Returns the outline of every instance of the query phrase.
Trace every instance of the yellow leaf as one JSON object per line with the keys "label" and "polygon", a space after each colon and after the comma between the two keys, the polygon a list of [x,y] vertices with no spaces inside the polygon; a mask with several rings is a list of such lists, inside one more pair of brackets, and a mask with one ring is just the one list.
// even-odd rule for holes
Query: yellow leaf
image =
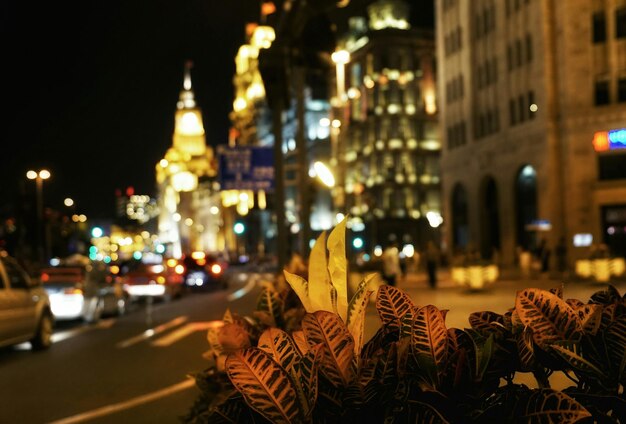
{"label": "yellow leaf", "polygon": [[328,269],[332,284],[337,293],[336,302],[337,312],[344,322],[347,322],[348,301],[347,296],[347,267],[345,237],[347,216],[332,230],[328,238],[327,244],[329,252]]}
{"label": "yellow leaf", "polygon": [[316,311],[312,307],[308,291],[308,284],[306,280],[296,274],[292,274],[285,270],[283,272],[287,281],[291,287],[300,299],[303,306],[307,312],[312,312]]}
{"label": "yellow leaf", "polygon": [[223,322],[226,323],[233,323],[234,321],[232,314],[229,308],[227,308],[224,314],[223,318]]}
{"label": "yellow leaf", "polygon": [[309,260],[309,267],[308,292],[311,306],[314,311],[323,310],[336,313],[336,309],[331,297],[331,285],[328,270],[326,255],[326,231],[321,233],[312,249]]}

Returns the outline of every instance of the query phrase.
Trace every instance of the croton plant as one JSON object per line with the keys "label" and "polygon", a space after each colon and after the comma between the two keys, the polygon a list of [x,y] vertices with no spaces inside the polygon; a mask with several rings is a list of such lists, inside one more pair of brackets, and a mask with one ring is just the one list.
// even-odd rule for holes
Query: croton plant
{"label": "croton plant", "polygon": [[[309,261],[308,280],[285,271],[286,286],[282,288],[269,285],[262,290],[254,316],[242,317],[227,311],[222,326],[208,331],[209,350],[204,356],[212,362],[206,370],[194,375],[201,394],[185,416],[183,422],[250,423],[420,423],[579,422],[626,423],[626,400],[624,394],[626,379],[626,299],[612,286],[597,292],[586,303],[576,299],[564,299],[562,288],[547,290],[528,288],[517,293],[514,306],[503,314],[490,311],[474,312],[469,317],[470,328],[446,328],[446,311],[431,305],[418,305],[403,290],[382,283],[376,273],[365,276],[352,296],[348,295],[344,220],[327,237],[323,232],[313,247]],[[363,340],[365,311],[377,286],[376,307],[382,325],[369,341]],[[562,390],[551,389],[549,377],[554,372],[564,373],[572,385]],[[515,373],[532,373],[537,383],[532,387],[515,382]]]}

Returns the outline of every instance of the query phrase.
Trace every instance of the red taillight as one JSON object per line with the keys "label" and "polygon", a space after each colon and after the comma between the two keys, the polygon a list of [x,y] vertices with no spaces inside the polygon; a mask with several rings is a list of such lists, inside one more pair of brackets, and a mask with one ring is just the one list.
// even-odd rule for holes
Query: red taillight
{"label": "red taillight", "polygon": [[45,273],[44,272],[41,276],[41,281],[45,283],[45,282],[49,281],[50,277],[49,274]]}
{"label": "red taillight", "polygon": [[213,264],[211,267],[211,272],[214,274],[220,274],[222,271],[222,267],[218,264]]}

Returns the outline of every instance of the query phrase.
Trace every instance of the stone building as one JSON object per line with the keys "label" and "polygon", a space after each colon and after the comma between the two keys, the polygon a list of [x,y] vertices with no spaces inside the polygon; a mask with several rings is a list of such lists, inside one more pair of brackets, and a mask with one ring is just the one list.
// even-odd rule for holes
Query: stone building
{"label": "stone building", "polygon": [[436,0],[439,110],[444,143],[441,156],[445,239],[450,249],[476,247],[486,259],[497,253],[504,264],[514,264],[518,248],[533,249],[542,237],[552,249],[562,237],[566,240],[569,261],[588,255],[589,243],[607,243],[615,254],[626,254],[626,117],[626,1],[577,0],[559,1],[537,0]]}

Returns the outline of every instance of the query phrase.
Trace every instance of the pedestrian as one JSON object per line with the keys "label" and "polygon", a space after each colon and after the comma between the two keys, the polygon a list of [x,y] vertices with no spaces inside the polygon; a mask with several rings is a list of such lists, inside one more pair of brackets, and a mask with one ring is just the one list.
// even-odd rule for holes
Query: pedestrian
{"label": "pedestrian", "polygon": [[426,248],[425,255],[428,277],[428,281],[429,285],[432,289],[436,288],[437,282],[437,269],[440,258],[440,253],[433,241],[429,241]]}
{"label": "pedestrian", "polygon": [[565,237],[561,236],[555,248],[555,253],[557,265],[557,269],[561,276],[565,276],[567,269],[567,246]]}
{"label": "pedestrian", "polygon": [[542,238],[535,252],[535,256],[540,265],[540,269],[541,273],[547,273],[549,270],[549,262],[551,251],[547,244],[547,240],[544,238]]}
{"label": "pedestrian", "polygon": [[399,250],[397,246],[397,242],[393,241],[390,245],[389,244],[383,253],[383,277],[388,285],[395,286],[397,279],[401,274],[400,262],[399,257]]}

